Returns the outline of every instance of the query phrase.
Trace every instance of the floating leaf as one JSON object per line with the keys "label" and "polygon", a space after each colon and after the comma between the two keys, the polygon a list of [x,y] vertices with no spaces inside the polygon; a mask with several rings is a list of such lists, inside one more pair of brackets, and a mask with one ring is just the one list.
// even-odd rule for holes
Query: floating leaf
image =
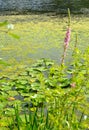
{"label": "floating leaf", "polygon": [[14,38],[16,39],[20,39],[20,36],[16,35],[18,34],[10,33],[11,32],[7,33]]}
{"label": "floating leaf", "polygon": [[0,27],[5,26],[8,24],[8,21],[5,21],[0,23]]}
{"label": "floating leaf", "polygon": [[0,59],[0,64],[3,65],[8,66],[9,64],[4,61]]}

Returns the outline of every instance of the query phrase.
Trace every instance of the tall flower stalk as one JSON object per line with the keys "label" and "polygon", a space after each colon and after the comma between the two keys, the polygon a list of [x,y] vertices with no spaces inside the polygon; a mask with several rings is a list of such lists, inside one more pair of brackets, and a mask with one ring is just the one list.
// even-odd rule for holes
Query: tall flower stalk
{"label": "tall flower stalk", "polygon": [[63,55],[61,61],[61,66],[64,62],[64,61],[66,54],[67,49],[69,45],[71,33],[70,22],[71,21],[70,14],[70,9],[68,7],[68,29],[67,27],[66,35],[64,41],[64,48]]}

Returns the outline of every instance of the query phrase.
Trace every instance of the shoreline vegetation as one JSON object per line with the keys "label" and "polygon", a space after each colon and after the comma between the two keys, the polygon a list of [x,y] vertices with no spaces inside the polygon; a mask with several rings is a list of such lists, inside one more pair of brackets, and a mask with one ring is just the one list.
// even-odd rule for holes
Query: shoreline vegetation
{"label": "shoreline vegetation", "polygon": [[[3,16],[8,15],[29,15],[33,14],[36,15],[34,14],[40,15],[42,14],[51,15],[49,16],[54,15],[66,15],[67,17],[67,10],[63,11],[62,10],[56,11],[34,11],[24,10],[18,11],[14,11],[10,10],[12,11],[6,10],[2,10],[4,11],[0,11],[0,16],[1,16],[5,15]],[[84,15],[89,16],[89,9],[85,8],[84,8],[79,11],[72,11],[71,15],[81,15],[79,16]]]}

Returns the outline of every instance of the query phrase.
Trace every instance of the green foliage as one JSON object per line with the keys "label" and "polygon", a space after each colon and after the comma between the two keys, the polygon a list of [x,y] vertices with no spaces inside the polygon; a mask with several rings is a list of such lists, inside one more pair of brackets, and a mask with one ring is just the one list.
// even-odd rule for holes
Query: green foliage
{"label": "green foliage", "polygon": [[20,37],[18,35],[11,32],[9,31],[12,29],[14,29],[14,25],[8,23],[10,22],[7,21],[2,22],[0,23],[0,27],[4,27],[2,26],[6,27],[7,25],[7,29],[5,29],[5,31],[2,30],[0,31],[10,35],[11,36],[16,39],[19,39]]}
{"label": "green foliage", "polygon": [[20,36],[16,35],[18,34],[10,33],[11,32],[7,33],[14,38],[16,39],[20,39]]}
{"label": "green foliage", "polygon": [[8,25],[8,23],[9,22],[5,21],[0,23],[0,27]]}
{"label": "green foliage", "polygon": [[[30,129],[34,130],[38,129],[43,130],[52,130],[50,129],[57,130],[69,129],[73,130],[77,129],[81,130],[82,128],[83,130],[89,127],[87,123],[89,119],[88,118],[89,114],[88,109],[89,109],[88,100],[89,91],[88,89],[89,85],[88,81],[89,73],[89,66],[87,58],[89,52],[89,48],[83,53],[77,53],[76,49],[73,55],[73,60],[69,67],[55,65],[52,61],[44,59],[40,60],[31,67],[25,68],[25,70],[21,73],[13,78],[8,77],[9,79],[7,82],[7,78],[2,78],[1,82],[1,86],[2,86],[0,91],[1,95],[2,108],[4,108],[5,106],[4,112],[2,109],[1,113],[4,113],[4,116],[8,116],[12,115],[10,113],[12,109],[15,109],[15,113],[13,113],[14,117],[14,119],[12,119],[12,124],[9,124],[11,125],[6,127],[12,128],[11,126],[13,125],[14,128],[23,129]],[[15,104],[18,104],[18,107],[15,107]],[[22,114],[19,113],[24,113],[24,118]],[[87,117],[86,119],[83,117]]]}
{"label": "green foliage", "polygon": [[19,71],[18,73],[14,73],[11,75],[6,74],[0,77],[0,128],[3,130],[3,129],[10,130],[17,130],[15,129],[21,130],[25,130],[23,129],[30,130],[82,130],[89,129],[89,59],[89,47],[83,52],[80,51],[77,46],[78,42],[78,37],[76,34],[76,41],[72,55],[71,60],[68,65],[64,64],[58,65],[52,61],[48,59],[41,59],[34,63],[32,66],[24,67],[23,71]]}

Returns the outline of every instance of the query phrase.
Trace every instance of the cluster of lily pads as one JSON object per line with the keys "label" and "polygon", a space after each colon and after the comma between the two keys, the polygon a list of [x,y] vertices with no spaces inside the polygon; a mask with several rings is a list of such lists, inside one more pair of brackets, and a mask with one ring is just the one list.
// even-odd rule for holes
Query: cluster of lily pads
{"label": "cluster of lily pads", "polygon": [[[89,82],[89,66],[88,58],[89,54],[89,49],[88,49],[83,53],[81,53],[77,48],[73,54],[72,64],[71,62],[69,66],[65,66],[64,64],[60,65],[56,65],[53,61],[45,59],[38,60],[37,63],[36,63],[29,67],[24,68],[23,72],[21,72],[18,74],[11,77],[6,77],[2,76],[0,79],[0,111],[1,119],[0,124],[2,128],[4,127],[8,129],[15,129],[40,130],[50,130],[69,129],[73,130],[76,129],[83,130],[89,127],[88,123],[89,119],[89,114],[88,110],[89,106],[88,104]],[[8,119],[8,123],[5,123],[7,119]]]}

